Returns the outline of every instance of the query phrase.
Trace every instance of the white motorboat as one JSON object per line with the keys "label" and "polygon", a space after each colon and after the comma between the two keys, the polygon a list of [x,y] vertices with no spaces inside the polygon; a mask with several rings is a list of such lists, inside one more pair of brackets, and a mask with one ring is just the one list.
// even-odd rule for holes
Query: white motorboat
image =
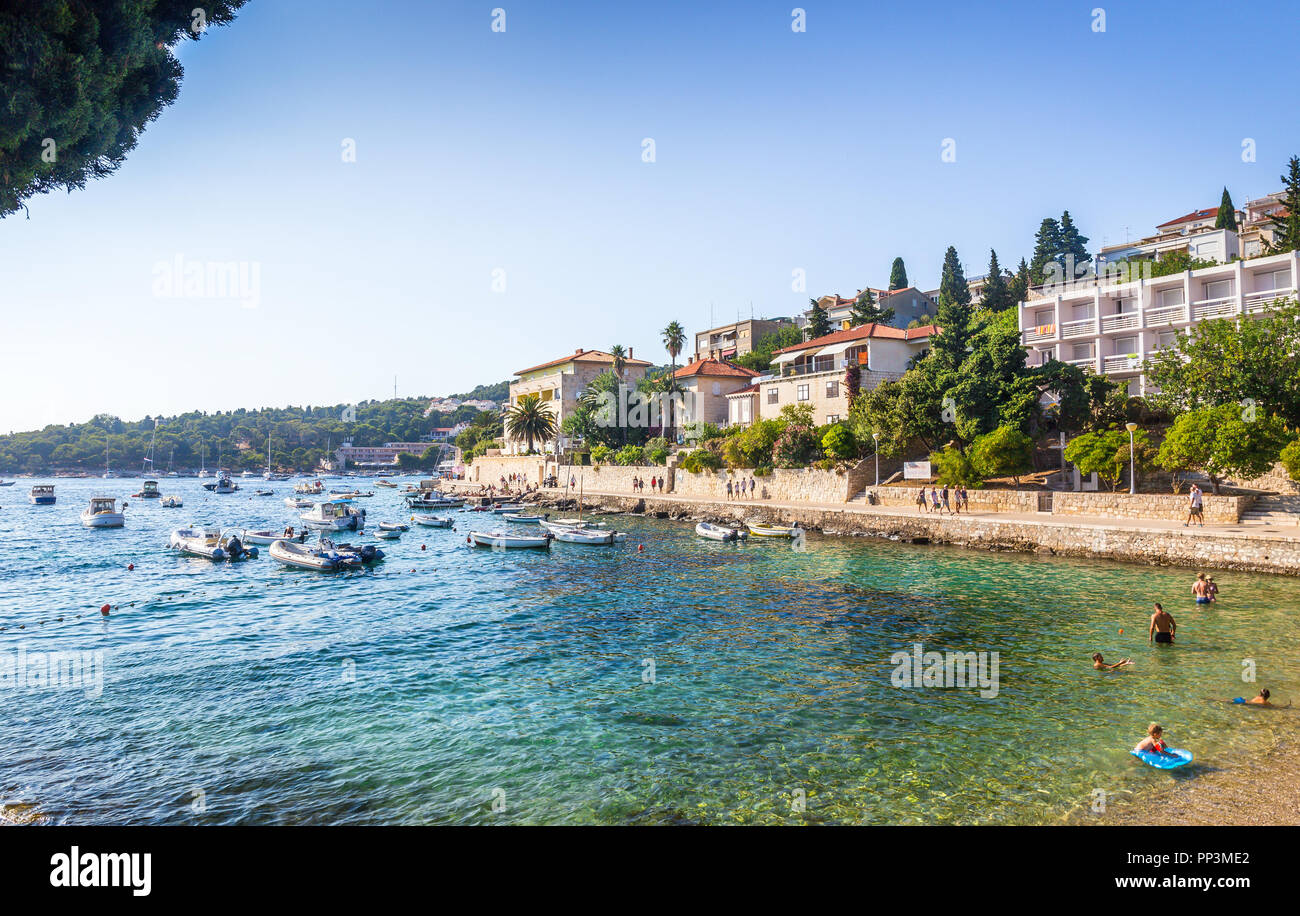
{"label": "white motorboat", "polygon": [[527,508],[527,506],[520,504],[496,504],[491,510],[493,514],[517,513]]}
{"label": "white motorboat", "polygon": [[409,530],[409,525],[402,523],[382,522],[377,526],[381,530],[403,532]]}
{"label": "white motorboat", "polygon": [[360,568],[362,564],[359,558],[351,554],[345,554],[335,549],[319,546],[310,546],[281,539],[273,542],[269,548],[271,557],[284,565],[311,570],[331,572],[346,569]]}
{"label": "white motorboat", "polygon": [[179,508],[183,507],[183,499],[179,496],[172,495],[161,498],[160,506],[164,508]]}
{"label": "white motorboat", "polygon": [[375,481],[375,486],[380,487],[397,489],[397,484],[385,479],[380,479]]}
{"label": "white motorboat", "polygon": [[117,499],[109,497],[92,497],[88,508],[81,513],[81,521],[84,526],[94,528],[124,527],[124,512],[117,509]]}
{"label": "white motorboat", "polygon": [[162,495],[160,491],[156,480],[144,480],[141,491],[132,495],[132,498],[148,499],[151,498],[161,498]]}
{"label": "white motorboat", "polygon": [[53,485],[37,485],[32,487],[29,493],[29,499],[32,504],[37,505],[54,505],[56,501],[55,488]]}
{"label": "white motorboat", "polygon": [[357,508],[344,500],[326,500],[315,504],[311,510],[300,515],[300,519],[309,527],[326,530],[361,530],[364,526],[365,510]]}
{"label": "white motorboat", "polygon": [[9,487],[14,485],[16,481],[5,481],[0,478],[0,487]]}
{"label": "white motorboat", "polygon": [[381,528],[375,531],[375,536],[381,539],[392,540],[396,540],[400,538],[403,530],[395,528]]}
{"label": "white motorboat", "polygon": [[461,499],[445,497],[432,491],[426,491],[416,495],[407,496],[406,501],[409,508],[437,509],[442,508],[454,508],[463,506],[465,501]]}
{"label": "white motorboat", "polygon": [[223,473],[214,483],[202,485],[205,489],[218,494],[227,494],[235,492],[239,489],[238,485],[234,483],[232,479]]}
{"label": "white motorboat", "polygon": [[355,498],[369,498],[374,496],[374,492],[363,492],[355,488],[349,489],[343,489],[332,489],[328,492],[331,497],[352,499]]}
{"label": "white motorboat", "polygon": [[547,531],[557,540],[564,543],[568,543],[588,545],[611,545],[616,542],[618,532],[611,530],[598,530],[590,528],[562,525],[553,525],[549,522],[543,521],[540,526]]}
{"label": "white motorboat", "polygon": [[296,484],[294,487],[294,493],[305,495],[318,495],[324,492],[324,486],[320,480],[316,480],[313,482]]}
{"label": "white motorboat", "polygon": [[417,514],[412,517],[414,522],[418,525],[426,527],[439,528],[451,528],[453,525],[453,521],[450,517],[444,518],[428,515]]}
{"label": "white motorboat", "polygon": [[499,533],[474,531],[468,534],[471,545],[506,549],[521,548],[548,548],[552,539],[549,534],[536,536],[522,536]]}
{"label": "white motorboat", "polygon": [[748,528],[751,533],[758,537],[793,538],[803,531],[799,526],[780,526],[755,523],[749,523]]}
{"label": "white motorboat", "polygon": [[333,550],[342,556],[355,558],[358,565],[368,565],[385,559],[385,554],[383,550],[373,545],[365,545],[357,546],[347,543],[335,545],[329,538],[322,536],[321,544],[324,549]]}
{"label": "white motorboat", "polygon": [[261,529],[254,531],[245,531],[243,539],[246,544],[269,545],[278,540],[284,540],[295,541],[299,543],[305,542],[310,534],[306,529],[295,535],[289,535],[283,532],[278,532],[268,529]]}
{"label": "white motorboat", "polygon": [[734,541],[747,538],[747,532],[741,529],[728,527],[706,522],[702,522],[696,525],[695,532],[699,536],[718,541]]}
{"label": "white motorboat", "polygon": [[286,507],[293,509],[300,509],[311,508],[313,504],[313,500],[297,497],[287,497],[283,500]]}
{"label": "white motorboat", "polygon": [[503,517],[508,521],[521,524],[539,524],[547,519],[549,515],[532,515],[513,513],[505,513]]}
{"label": "white motorboat", "polygon": [[223,532],[220,528],[211,526],[191,526],[173,531],[169,539],[169,547],[189,555],[203,557],[217,561],[228,560],[234,561],[257,558],[259,552],[257,546],[245,546],[245,540],[241,536],[244,532],[237,530]]}
{"label": "white motorboat", "polygon": [[241,479],[247,479],[252,478],[256,476],[252,471],[248,470],[244,470],[239,475]]}
{"label": "white motorboat", "polygon": [[552,521],[548,520],[548,524],[579,528],[587,528],[591,529],[607,527],[606,523],[597,521],[587,520],[580,518],[565,518]]}

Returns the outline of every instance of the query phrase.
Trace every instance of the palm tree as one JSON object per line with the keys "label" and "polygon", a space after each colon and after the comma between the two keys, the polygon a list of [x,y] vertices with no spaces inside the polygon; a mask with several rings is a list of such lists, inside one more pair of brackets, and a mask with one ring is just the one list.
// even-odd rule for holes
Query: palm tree
{"label": "palm tree", "polygon": [[533,452],[533,444],[535,440],[545,441],[554,437],[558,431],[554,413],[542,403],[539,394],[530,394],[522,397],[516,406],[509,409],[506,416],[505,427],[512,438],[522,438],[526,440],[529,454]]}
{"label": "palm tree", "polygon": [[[672,406],[672,396],[676,389],[675,373],[676,369],[676,358],[681,353],[685,343],[686,337],[684,330],[678,321],[672,321],[661,332],[662,340],[671,358],[671,368],[668,381],[669,403],[669,410],[668,425],[671,432],[673,427]],[[670,441],[675,440],[675,436],[670,436]]]}
{"label": "palm tree", "polygon": [[610,353],[613,363],[613,371],[621,380],[626,363],[626,351],[622,345],[615,344],[610,347]]}

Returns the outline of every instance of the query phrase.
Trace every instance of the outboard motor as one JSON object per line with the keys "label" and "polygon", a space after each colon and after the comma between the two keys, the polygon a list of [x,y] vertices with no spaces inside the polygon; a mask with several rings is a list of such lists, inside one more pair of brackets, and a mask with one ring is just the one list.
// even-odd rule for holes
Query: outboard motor
{"label": "outboard motor", "polygon": [[245,548],[238,537],[233,535],[227,540],[225,548],[228,555],[231,560],[237,560],[241,558],[245,552]]}

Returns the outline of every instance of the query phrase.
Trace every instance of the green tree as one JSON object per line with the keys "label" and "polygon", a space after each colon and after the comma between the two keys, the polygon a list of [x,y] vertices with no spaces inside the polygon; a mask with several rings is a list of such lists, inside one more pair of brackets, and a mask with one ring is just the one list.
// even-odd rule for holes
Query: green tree
{"label": "green tree", "polygon": [[626,351],[622,345],[616,344],[611,346],[609,352],[612,358],[612,369],[615,376],[621,379],[626,363]]}
{"label": "green tree", "polygon": [[1054,262],[1058,263],[1063,249],[1060,225],[1056,219],[1048,217],[1043,219],[1036,234],[1034,251],[1029,264],[1031,283],[1036,286],[1045,283],[1048,278],[1048,265]]}
{"label": "green tree", "polygon": [[[71,191],[117,170],[147,125],[178,97],[184,70],[174,54],[182,40],[199,40],[204,30],[195,30],[194,5],[187,2],[127,3],[116,0],[38,0],[0,9],[0,67],[4,116],[0,121],[0,218],[19,209],[29,197],[59,188]],[[202,6],[206,26],[229,24],[245,0],[211,0]]]}
{"label": "green tree", "polygon": [[[1114,492],[1123,476],[1130,459],[1129,436],[1126,430],[1113,428],[1084,434],[1071,441],[1065,449],[1065,459],[1077,467],[1082,474],[1089,475],[1096,473]],[[1152,450],[1147,433],[1142,429],[1134,433],[1134,453],[1139,471],[1145,467]]]}
{"label": "green tree", "polygon": [[[972,319],[971,296],[961,263],[954,247],[949,246],[945,254],[942,270],[936,319],[940,332],[934,340],[927,360],[933,360],[935,369],[941,373],[956,373],[967,354]],[[941,387],[945,389],[950,386],[952,379],[941,379]]]}
{"label": "green tree", "polygon": [[555,415],[548,406],[543,403],[538,394],[529,394],[520,398],[517,405],[506,411],[505,428],[513,439],[525,439],[528,453],[534,452],[534,442],[544,442],[555,437],[557,430]]}
{"label": "green tree", "polygon": [[1214,229],[1228,229],[1236,233],[1238,227],[1235,214],[1235,209],[1230,195],[1225,185],[1222,192],[1221,201],[1216,217]]}
{"label": "green tree", "polygon": [[882,309],[877,305],[874,295],[868,287],[861,291],[851,307],[849,317],[849,327],[857,327],[870,323],[887,325],[894,320],[895,310],[891,307]]}
{"label": "green tree", "polygon": [[900,289],[906,289],[909,285],[905,265],[902,257],[896,257],[892,262],[890,278],[889,290],[894,291]]}
{"label": "green tree", "polygon": [[821,441],[821,447],[827,457],[840,461],[848,461],[857,455],[857,443],[849,427],[841,422],[830,426],[823,435]]}
{"label": "green tree", "polygon": [[1091,262],[1091,256],[1087,249],[1088,238],[1080,234],[1067,209],[1062,215],[1059,226],[1060,255],[1059,260],[1067,280],[1072,280],[1081,275],[1085,266]]}
{"label": "green tree", "polygon": [[982,485],[982,480],[974,468],[968,456],[951,444],[941,450],[931,453],[929,457],[934,475],[938,483],[944,486],[975,487]]}
{"label": "green tree", "polygon": [[1280,177],[1284,185],[1283,201],[1287,215],[1275,217],[1273,221],[1276,227],[1271,242],[1267,245],[1269,254],[1300,250],[1300,157],[1292,156],[1289,161],[1287,172]]}
{"label": "green tree", "polygon": [[1256,477],[1270,469],[1290,438],[1281,419],[1273,415],[1250,409],[1244,411],[1235,405],[1225,405],[1192,410],[1177,416],[1156,456],[1159,466],[1176,474],[1201,469],[1210,479],[1215,493],[1219,492],[1221,479],[1229,476]]}
{"label": "green tree", "polygon": [[1027,300],[1031,283],[1030,278],[1030,270],[1026,261],[1022,258],[1015,272],[1007,284],[1007,300],[1015,306]]}
{"label": "green tree", "polygon": [[1288,443],[1279,455],[1279,459],[1292,480],[1300,481],[1300,437]]}
{"label": "green tree", "polygon": [[985,310],[991,312],[1000,312],[1018,303],[1009,296],[1007,279],[1000,265],[995,251],[991,250],[990,259],[981,306]]}
{"label": "green tree", "polygon": [[810,298],[811,305],[808,323],[806,330],[808,340],[816,339],[831,333],[831,325],[826,311],[819,303],[817,299]]}
{"label": "green tree", "polygon": [[969,449],[970,462],[976,472],[984,478],[1012,476],[1015,487],[1019,485],[1019,476],[1033,470],[1034,441],[1017,427],[1008,425],[999,427],[975,439]]}
{"label": "green tree", "polygon": [[1204,321],[1177,336],[1173,344],[1157,352],[1147,364],[1148,379],[1159,389],[1152,402],[1173,414],[1203,407],[1234,405],[1239,410],[1252,407],[1277,415],[1293,428],[1300,428],[1300,303],[1281,300],[1272,312],[1241,319],[1217,319]]}

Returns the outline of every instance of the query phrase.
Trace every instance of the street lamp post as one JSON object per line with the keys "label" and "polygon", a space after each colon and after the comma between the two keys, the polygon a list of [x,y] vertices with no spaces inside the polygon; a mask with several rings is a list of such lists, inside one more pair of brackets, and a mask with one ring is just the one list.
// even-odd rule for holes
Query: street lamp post
{"label": "street lamp post", "polygon": [[1135,463],[1134,434],[1138,427],[1136,423],[1132,422],[1128,422],[1125,427],[1129,433],[1130,441],[1130,495],[1136,494]]}
{"label": "street lamp post", "polygon": [[873,431],[872,436],[874,442],[875,458],[875,486],[879,488],[879,464],[878,441],[879,436],[878,433]]}

